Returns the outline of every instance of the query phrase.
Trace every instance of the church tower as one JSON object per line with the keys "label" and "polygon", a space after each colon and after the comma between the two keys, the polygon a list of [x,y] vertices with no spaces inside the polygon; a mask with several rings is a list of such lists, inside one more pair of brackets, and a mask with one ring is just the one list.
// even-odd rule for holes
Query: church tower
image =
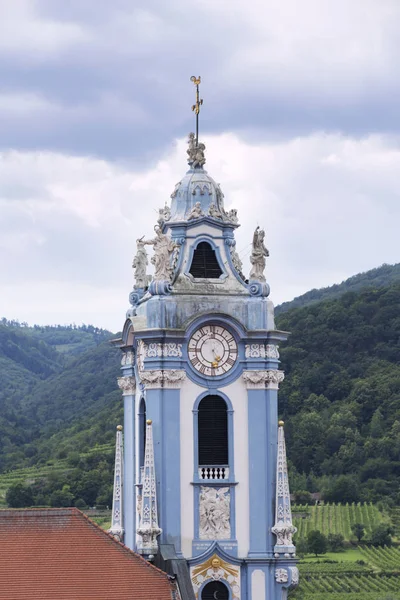
{"label": "church tower", "polygon": [[[205,169],[205,146],[198,141],[199,93],[200,78],[192,78],[196,87],[196,134],[190,134],[187,152],[189,170],[172,192],[170,204],[161,209],[151,239],[137,239],[137,252],[134,262],[136,284],[130,295],[131,306],[118,344],[123,352],[122,375],[119,379],[124,401],[123,519],[118,526],[124,533],[124,543],[151,561],[175,559],[175,564],[184,564],[191,589],[185,593],[181,568],[178,577],[182,598],[233,600],[279,600],[286,597],[288,589],[298,581],[290,506],[283,424],[278,424],[278,387],[284,376],[279,367],[279,346],[287,337],[287,333],[275,329],[274,312],[265,275],[267,251],[262,230],[256,227],[252,243],[250,277],[245,278],[235,244],[235,231],[239,225],[237,210],[225,211],[223,191]],[[153,247],[154,278],[147,276],[147,246]]]}

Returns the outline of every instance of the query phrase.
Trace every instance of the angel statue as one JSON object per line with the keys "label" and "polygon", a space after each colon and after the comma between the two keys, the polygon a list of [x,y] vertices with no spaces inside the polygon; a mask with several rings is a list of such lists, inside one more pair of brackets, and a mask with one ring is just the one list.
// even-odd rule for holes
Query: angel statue
{"label": "angel statue", "polygon": [[200,142],[196,148],[196,151],[195,156],[191,167],[194,168],[199,167],[203,167],[206,161],[204,153],[206,148],[205,144]]}
{"label": "angel statue", "polygon": [[265,232],[257,226],[253,236],[252,250],[250,258],[250,262],[252,266],[249,279],[263,282],[267,281],[265,277],[264,272],[266,266],[266,262],[265,258],[269,256],[269,252],[264,243]]}
{"label": "angel statue", "polygon": [[187,151],[188,157],[188,163],[190,164],[194,161],[196,153],[196,148],[195,135],[192,131],[188,136],[188,147]]}
{"label": "angel statue", "polygon": [[197,201],[194,205],[192,209],[187,218],[187,220],[191,220],[201,218],[199,217],[204,216],[204,214],[201,207],[201,202]]}
{"label": "angel statue", "polygon": [[154,250],[154,255],[151,260],[151,261],[155,268],[153,281],[171,281],[173,270],[171,263],[171,257],[177,244],[167,235],[162,233],[161,227],[157,224],[154,228],[156,233],[156,237],[150,240],[143,240],[143,244],[148,245],[152,245]]}
{"label": "angel statue", "polygon": [[206,160],[204,154],[206,146],[202,143],[196,143],[195,133],[189,133],[188,140],[188,147],[187,151],[188,157],[188,163],[192,168],[201,167],[205,164]]}
{"label": "angel statue", "polygon": [[144,243],[143,238],[136,240],[137,247],[137,251],[136,255],[133,260],[132,266],[134,270],[135,284],[135,289],[144,289],[148,284],[148,277],[146,272],[146,268],[148,264],[148,259],[146,250],[144,247]]}

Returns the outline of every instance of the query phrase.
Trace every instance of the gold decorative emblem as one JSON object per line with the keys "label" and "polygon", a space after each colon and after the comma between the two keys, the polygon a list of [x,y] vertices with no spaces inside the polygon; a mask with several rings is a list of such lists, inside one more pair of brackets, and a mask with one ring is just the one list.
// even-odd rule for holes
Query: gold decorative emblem
{"label": "gold decorative emblem", "polygon": [[196,599],[199,598],[199,591],[205,582],[220,580],[231,589],[232,595],[232,600],[240,600],[240,567],[235,566],[223,560],[214,553],[206,562],[200,565],[192,567],[191,572],[191,577]]}

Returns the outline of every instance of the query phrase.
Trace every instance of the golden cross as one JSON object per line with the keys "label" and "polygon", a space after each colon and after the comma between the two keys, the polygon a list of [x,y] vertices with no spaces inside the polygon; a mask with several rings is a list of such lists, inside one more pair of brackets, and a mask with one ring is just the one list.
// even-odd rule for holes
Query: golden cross
{"label": "golden cross", "polygon": [[201,77],[199,76],[196,78],[195,76],[191,76],[190,80],[193,82],[196,87],[196,102],[192,107],[192,111],[194,111],[196,115],[196,148],[198,145],[198,139],[199,119],[200,107],[203,103],[203,99],[200,99],[199,94],[199,86],[201,82]]}

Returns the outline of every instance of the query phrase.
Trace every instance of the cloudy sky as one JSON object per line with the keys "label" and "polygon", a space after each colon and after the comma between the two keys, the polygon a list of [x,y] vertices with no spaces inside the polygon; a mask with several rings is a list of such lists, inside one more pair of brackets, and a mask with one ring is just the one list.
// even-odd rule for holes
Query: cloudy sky
{"label": "cloudy sky", "polygon": [[123,323],[134,278],[131,266],[136,237],[151,233],[158,208],[163,205],[186,170],[185,137],[193,128],[194,89],[189,76],[202,75],[201,139],[207,144],[207,170],[222,185],[227,208],[238,208],[241,226],[236,235],[238,251],[247,265],[252,233],[257,223],[265,228],[269,250],[268,276],[275,304],[314,288],[329,285],[381,264],[399,262],[400,186],[400,2],[396,0],[115,0],[0,0],[0,316],[36,323],[90,323],[117,331]]}

